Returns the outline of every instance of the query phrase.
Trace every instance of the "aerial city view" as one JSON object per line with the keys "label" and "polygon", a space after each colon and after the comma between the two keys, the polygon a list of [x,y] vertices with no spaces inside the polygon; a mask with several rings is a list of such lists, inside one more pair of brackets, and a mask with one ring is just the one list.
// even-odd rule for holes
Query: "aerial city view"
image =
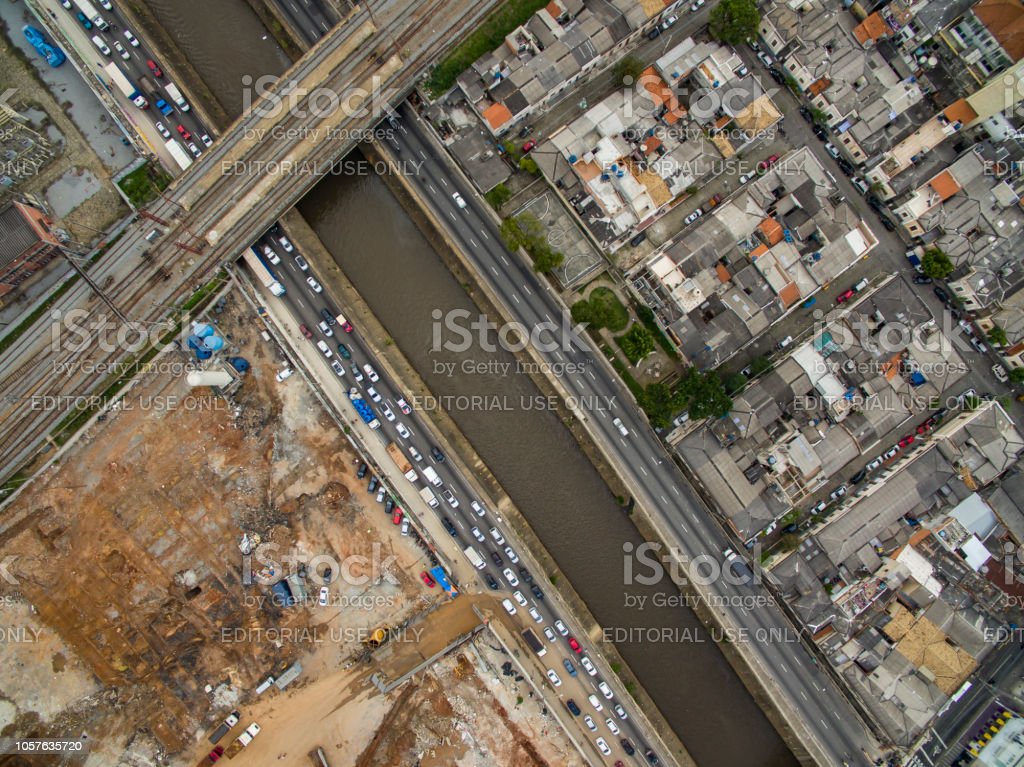
{"label": "aerial city view", "polygon": [[0,766],[189,767],[229,760],[241,767],[652,767],[1024,767],[1024,4],[1021,0],[13,0],[0,5],[5,40],[0,58]]}

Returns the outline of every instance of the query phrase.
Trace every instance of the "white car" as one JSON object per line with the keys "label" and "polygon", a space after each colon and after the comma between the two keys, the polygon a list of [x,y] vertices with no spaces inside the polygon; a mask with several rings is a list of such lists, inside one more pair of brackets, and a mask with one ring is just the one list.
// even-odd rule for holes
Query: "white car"
{"label": "white car", "polygon": [[401,525],[401,535],[406,537],[409,533],[410,527],[410,523],[407,517],[403,517]]}
{"label": "white car", "polygon": [[318,294],[322,292],[322,286],[311,276],[306,279],[306,282],[313,291]]}
{"label": "white car", "polygon": [[295,372],[290,368],[286,368],[277,373],[275,377],[278,382],[282,382],[289,377]]}
{"label": "white car", "polygon": [[548,678],[555,687],[561,686],[561,681],[557,674],[551,669],[547,669],[546,674]]}
{"label": "white car", "polygon": [[333,353],[324,341],[318,340],[316,343],[317,346],[326,358],[329,359],[333,357]]}
{"label": "white car", "polygon": [[487,542],[485,537],[478,527],[475,526],[471,528],[471,533],[474,538],[480,542]]}
{"label": "white car", "polygon": [[335,373],[340,377],[345,376],[344,366],[337,360],[332,360],[330,364]]}
{"label": "white car", "polygon": [[770,67],[774,64],[774,60],[769,55],[762,51],[757,52],[757,57],[765,67]]}
{"label": "white car", "polygon": [[705,4],[705,0],[695,0],[690,7],[690,12],[692,13],[697,11]]}
{"label": "white car", "polygon": [[406,439],[410,438],[411,435],[407,427],[401,422],[396,422],[396,429],[398,433],[402,438]]}
{"label": "white car", "polygon": [[400,397],[395,401],[397,405],[403,414],[408,415],[411,413],[411,408],[405,400],[404,398]]}
{"label": "white car", "polygon": [[136,48],[140,47],[139,41],[130,30],[125,29],[123,33],[124,36],[131,46]]}
{"label": "white car", "polygon": [[459,208],[463,209],[466,208],[466,203],[459,192],[454,192],[452,195],[453,199]]}
{"label": "white car", "polygon": [[283,236],[278,238],[278,240],[286,252],[291,253],[293,252],[294,248],[290,241],[285,237]]}
{"label": "white car", "polygon": [[197,158],[201,156],[202,152],[194,142],[188,142],[187,146],[190,152],[193,156]]}
{"label": "white car", "polygon": [[668,30],[678,19],[676,15],[671,15],[664,20],[661,24],[662,31]]}
{"label": "white car", "polygon": [[865,471],[872,471],[876,469],[881,466],[883,462],[880,457],[869,462],[865,467]]}
{"label": "white car", "polygon": [[610,718],[606,718],[605,722],[610,732],[614,735],[620,735],[620,729],[614,721],[614,720]]}
{"label": "white car", "polygon": [[549,642],[553,642],[557,641],[557,637],[554,631],[551,627],[546,627],[542,630],[545,636]]}
{"label": "white car", "polygon": [[501,604],[509,615],[515,615],[517,612],[517,610],[510,600],[504,599]]}
{"label": "white car", "polygon": [[703,211],[700,207],[696,209],[684,219],[684,225],[690,224],[694,222],[703,215]]}
{"label": "white car", "polygon": [[124,46],[120,42],[116,41],[113,44],[114,49],[115,49],[123,60],[129,60],[131,56]]}
{"label": "white car", "polygon": [[840,155],[839,150],[830,142],[826,142],[824,146],[827,153],[834,159],[838,159]]}
{"label": "white car", "polygon": [[395,421],[396,417],[393,411],[389,408],[387,404],[381,404],[381,412],[388,421],[391,422]]}
{"label": "white car", "polygon": [[296,255],[294,258],[296,265],[303,271],[308,271],[308,264],[305,259],[301,256]]}
{"label": "white car", "polygon": [[384,504],[385,500],[386,490],[383,484],[381,484],[378,490],[376,497],[376,502],[380,504]]}
{"label": "white car", "polygon": [[272,265],[276,265],[280,264],[280,257],[268,246],[264,245],[262,249],[263,250],[263,254]]}
{"label": "white car", "polygon": [[555,628],[561,636],[565,637],[569,635],[569,632],[563,621],[557,618],[554,623]]}
{"label": "white car", "polygon": [[356,382],[363,382],[364,378],[360,369],[355,363],[350,363],[350,369],[352,372]]}
{"label": "white car", "polygon": [[511,587],[515,587],[519,585],[519,581],[511,569],[506,568],[501,572]]}
{"label": "white car", "polygon": [[413,445],[408,446],[408,451],[413,460],[417,462],[422,462],[422,456],[419,452]]}
{"label": "white car", "polygon": [[382,399],[381,395],[371,386],[366,389],[368,395],[374,403],[380,403]]}
{"label": "white car", "polygon": [[1000,364],[994,364],[991,369],[993,374],[996,378],[996,379],[1002,383],[1006,383],[1008,380],[1008,375],[1006,369]]}
{"label": "white car", "polygon": [[475,500],[471,502],[470,506],[475,513],[481,517],[485,516],[485,510],[481,504]]}
{"label": "white car", "polygon": [[620,704],[614,704],[613,709],[620,719],[623,720],[629,719],[624,709]]}
{"label": "white car", "polygon": [[737,555],[732,548],[728,548],[723,551],[723,556],[726,561],[731,561],[735,559]]}
{"label": "white car", "polygon": [[201,142],[207,147],[212,146],[213,140],[205,133],[201,133],[199,137]]}
{"label": "white car", "polygon": [[327,606],[329,599],[329,587],[325,585],[320,588],[318,600],[318,606]]}
{"label": "white car", "polygon": [[156,128],[162,137],[166,138],[170,138],[171,136],[169,130],[159,121],[154,124]]}
{"label": "white car", "polygon": [[440,493],[442,497],[450,507],[454,509],[458,507],[459,503],[455,496],[449,488],[443,488]]}
{"label": "white car", "polygon": [[596,731],[597,727],[593,719],[590,715],[586,715],[583,717],[583,721],[587,728],[592,731]]}
{"label": "white car", "polygon": [[620,419],[616,417],[613,419],[613,423],[619,432],[623,436],[628,436],[629,432]]}
{"label": "white car", "polygon": [[613,693],[608,685],[603,681],[598,682],[598,688],[607,700],[613,698]]}
{"label": "white car", "polygon": [[491,536],[495,541],[499,545],[504,545],[506,541],[505,540],[498,529],[495,527],[491,527],[489,531]]}
{"label": "white car", "polygon": [[586,670],[589,675],[594,676],[598,673],[594,665],[586,655],[584,655],[579,658],[580,665]]}
{"label": "white car", "polygon": [[363,365],[363,370],[366,372],[367,376],[371,382],[375,383],[379,381],[379,376],[372,366],[368,363]]}
{"label": "white car", "polygon": [[505,546],[504,550],[510,561],[514,564],[518,564],[520,560],[516,553],[510,546]]}
{"label": "white car", "polygon": [[588,696],[588,700],[592,707],[597,711],[603,710],[602,704],[596,695],[591,694]]}
{"label": "white car", "polygon": [[329,337],[333,336],[333,332],[329,325],[325,321],[321,321],[318,325],[319,328],[324,335]]}
{"label": "white car", "polygon": [[513,593],[513,597],[516,602],[521,606],[526,607],[529,603],[521,592],[517,590]]}
{"label": "white car", "polygon": [[595,741],[599,749],[603,755],[607,756],[611,755],[611,750],[606,742],[602,737],[598,737]]}
{"label": "white car", "polygon": [[544,619],[543,618],[535,607],[530,607],[528,611],[530,615],[536,623],[543,623]]}

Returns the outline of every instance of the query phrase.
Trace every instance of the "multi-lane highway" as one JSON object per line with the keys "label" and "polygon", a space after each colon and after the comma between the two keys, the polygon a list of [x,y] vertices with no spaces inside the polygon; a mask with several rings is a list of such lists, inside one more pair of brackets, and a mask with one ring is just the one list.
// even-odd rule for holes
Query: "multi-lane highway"
{"label": "multi-lane highway", "polygon": [[[601,758],[596,738],[602,738],[611,753],[608,760],[628,758],[620,739],[627,737],[637,750],[634,759],[649,748],[628,712],[633,706],[629,695],[610,696],[611,688],[600,689],[605,680],[589,658],[595,655],[581,632],[570,629],[574,622],[560,614],[522,559],[509,529],[488,502],[481,500],[454,463],[436,445],[430,429],[417,411],[411,409],[401,388],[383,372],[356,327],[346,333],[338,320],[332,325],[326,320],[344,314],[323,288],[314,268],[286,237],[290,253],[280,238],[284,236],[276,226],[255,244],[265,263],[286,289],[284,296],[274,300],[283,303],[310,335],[295,342],[311,344],[311,352],[326,362],[318,376],[324,386],[338,385],[345,392],[355,386],[375,411],[381,427],[375,432],[383,442],[395,442],[410,459],[421,480],[414,485],[403,479],[390,490],[395,499],[417,494],[422,487],[431,487],[438,504],[435,510],[460,551],[471,545],[485,558],[477,586],[495,591],[499,600],[508,601],[523,628],[532,628],[548,650],[539,662],[555,675],[534,680],[540,685],[549,684],[562,702],[575,717],[584,741],[590,744],[592,758]],[[435,488],[424,477],[425,466],[436,472],[443,484]],[[445,491],[450,492],[455,505],[444,498]],[[543,619],[539,622],[530,614],[531,608]],[[609,677],[608,684],[617,688],[617,679]],[[578,641],[579,653],[569,642]],[[590,696],[602,707],[596,710]],[[316,345],[323,341],[325,352]]]}
{"label": "multi-lane highway", "polygon": [[337,21],[336,15],[329,3],[324,0],[276,0],[277,5],[293,27],[301,35],[306,43],[311,45],[325,35]]}
{"label": "multi-lane highway", "polygon": [[[658,522],[663,533],[691,562],[700,556],[723,562],[723,552],[733,545],[679,471],[613,372],[586,344],[561,335],[559,318],[564,310],[533,271],[519,257],[505,250],[496,224],[459,175],[452,171],[411,110],[403,106],[396,140],[404,155],[424,162],[414,182],[479,275],[502,302],[507,313],[529,328],[554,327],[539,336],[555,351],[537,350],[555,370],[569,362],[586,372],[562,376],[561,383],[567,393],[582,402],[614,401],[610,408],[585,414],[587,427],[645,508]],[[742,632],[769,678],[765,680],[779,702],[790,707],[790,717],[801,720],[831,764],[864,762],[863,748],[872,751],[874,746],[849,703],[817,667],[804,645],[791,641],[794,629],[760,584],[739,585],[720,577],[707,588],[726,602],[752,596],[763,597],[770,607],[730,609],[721,616],[724,622]],[[463,208],[452,196],[457,190],[466,203]],[[626,434],[614,424],[619,418]]]}

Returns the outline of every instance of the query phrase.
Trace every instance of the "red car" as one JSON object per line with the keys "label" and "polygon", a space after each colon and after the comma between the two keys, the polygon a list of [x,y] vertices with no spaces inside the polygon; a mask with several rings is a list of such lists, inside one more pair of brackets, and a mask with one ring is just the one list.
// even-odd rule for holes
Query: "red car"
{"label": "red car", "polygon": [[843,303],[851,298],[855,295],[855,291],[852,289],[848,289],[836,298],[836,303],[839,304]]}
{"label": "red car", "polygon": [[535,148],[537,144],[535,140],[529,140],[523,145],[522,150],[524,154],[529,152]]}
{"label": "red car", "polygon": [[934,416],[929,418],[918,426],[916,430],[918,435],[924,434],[929,431],[934,427],[937,422],[937,420]]}
{"label": "red car", "polygon": [[346,320],[341,326],[343,331],[347,333],[353,333],[353,327],[351,323]]}
{"label": "red car", "polygon": [[313,335],[309,328],[304,324],[300,324],[300,331],[304,337],[308,339],[312,339]]}
{"label": "red car", "polygon": [[906,435],[898,443],[900,448],[907,447],[915,441],[915,437],[912,435]]}
{"label": "red car", "polygon": [[430,588],[434,588],[436,584],[435,580],[425,571],[420,573],[421,580]]}
{"label": "red car", "polygon": [[188,141],[191,137],[192,134],[182,125],[180,123],[177,127],[177,130],[184,140]]}
{"label": "red car", "polygon": [[160,78],[164,75],[160,67],[152,60],[147,60],[147,65],[152,73],[155,77]]}
{"label": "red car", "polygon": [[779,155],[773,154],[766,160],[761,162],[757,167],[759,171],[765,171],[776,163],[779,159]]}
{"label": "red car", "polygon": [[217,762],[223,754],[225,750],[223,746],[218,745],[207,755],[211,763]]}
{"label": "red car", "polygon": [[397,525],[401,524],[404,513],[399,507],[396,507],[393,514],[393,524]]}
{"label": "red car", "polygon": [[578,654],[582,654],[582,649],[580,645],[576,639],[572,637],[568,637],[568,642],[571,648]]}

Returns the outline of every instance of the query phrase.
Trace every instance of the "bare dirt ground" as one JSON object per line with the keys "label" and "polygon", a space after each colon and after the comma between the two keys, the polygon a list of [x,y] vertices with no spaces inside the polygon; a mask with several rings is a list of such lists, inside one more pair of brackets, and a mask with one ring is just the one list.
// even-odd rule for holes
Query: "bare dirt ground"
{"label": "bare dirt ground", "polygon": [[[224,313],[212,317],[231,350],[253,366],[227,400],[203,389],[189,389],[179,366],[189,360],[183,351],[161,356],[124,401],[0,515],[0,558],[17,583],[0,582],[0,637],[6,662],[0,665],[0,736],[90,737],[89,765],[195,764],[210,748],[205,737],[232,708],[243,711],[243,724],[261,722],[260,748],[241,755],[254,763],[287,752],[289,765],[306,762],[304,738],[334,752],[333,764],[413,764],[402,749],[433,749],[442,755],[424,764],[452,764],[451,753],[491,755],[459,764],[566,764],[561,742],[530,743],[548,725],[530,701],[518,707],[506,676],[482,682],[463,659],[417,677],[412,692],[407,685],[384,697],[368,683],[368,666],[351,664],[372,628],[402,624],[446,597],[440,589],[426,589],[417,575],[430,564],[412,536],[403,536],[355,474],[357,457],[298,374],[278,384],[273,375],[285,362],[283,352],[260,338],[262,326],[250,308],[232,293]],[[245,582],[264,571],[295,572],[299,560],[318,573],[332,566],[329,606],[316,605],[319,582],[307,578],[307,602],[290,608],[273,604],[267,586]],[[277,676],[297,660],[304,670],[290,688],[255,694],[255,686],[269,675]],[[244,561],[238,545],[243,534],[273,546]],[[392,734],[390,724],[400,715],[403,726]],[[377,725],[390,725],[373,745]],[[395,710],[399,695],[413,703]],[[459,648],[476,662],[475,650]]]}

